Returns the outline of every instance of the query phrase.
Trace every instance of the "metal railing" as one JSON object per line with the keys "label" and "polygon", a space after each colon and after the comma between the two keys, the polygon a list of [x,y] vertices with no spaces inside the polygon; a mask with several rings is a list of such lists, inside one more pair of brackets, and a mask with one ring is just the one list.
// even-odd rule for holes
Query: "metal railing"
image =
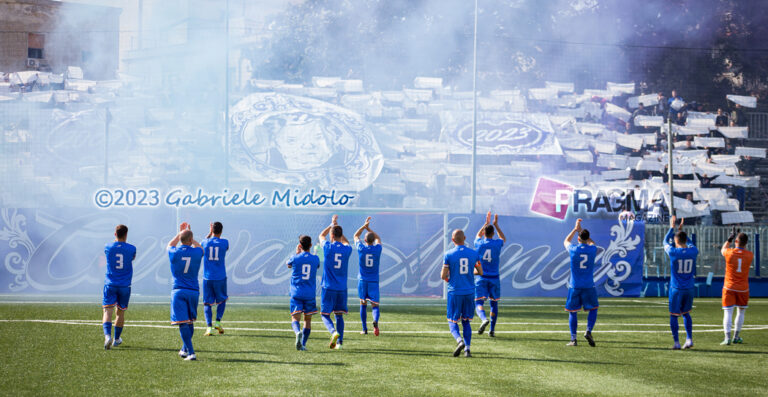
{"label": "metal railing", "polygon": [[[697,276],[704,277],[711,271],[715,277],[722,277],[725,273],[725,260],[719,251],[731,232],[731,226],[687,226],[683,228],[689,236],[695,235],[697,246],[700,252],[697,261]],[[645,253],[644,276],[649,277],[660,277],[669,276],[669,259],[663,249],[663,239],[668,230],[668,225],[646,225],[645,232]],[[746,248],[755,254],[755,237],[758,233],[761,255],[765,254],[764,248],[768,245],[768,227],[745,226],[740,229],[750,237]],[[768,261],[764,260],[758,272],[757,254],[755,260],[750,270],[750,277],[768,277]]]}
{"label": "metal railing", "polygon": [[768,139],[768,112],[747,112],[747,117],[749,129],[749,138],[758,139]]}

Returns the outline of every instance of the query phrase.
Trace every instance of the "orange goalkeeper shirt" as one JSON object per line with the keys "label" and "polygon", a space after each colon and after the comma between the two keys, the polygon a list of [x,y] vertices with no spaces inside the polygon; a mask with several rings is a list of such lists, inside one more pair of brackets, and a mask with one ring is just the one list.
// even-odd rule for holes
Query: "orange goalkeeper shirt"
{"label": "orange goalkeeper shirt", "polygon": [[753,259],[753,253],[747,250],[738,248],[728,248],[725,253],[726,267],[726,271],[724,284],[724,288],[735,291],[748,291],[749,289],[748,280],[749,272]]}

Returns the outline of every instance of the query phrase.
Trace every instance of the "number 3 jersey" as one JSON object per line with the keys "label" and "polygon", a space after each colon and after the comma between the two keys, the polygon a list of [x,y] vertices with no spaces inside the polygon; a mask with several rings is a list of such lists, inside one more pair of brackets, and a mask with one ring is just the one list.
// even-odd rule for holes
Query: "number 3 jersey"
{"label": "number 3 jersey", "polygon": [[329,290],[346,291],[347,287],[348,262],[352,247],[339,242],[334,242],[326,241],[323,246],[324,252],[324,268],[322,280],[322,287]]}
{"label": "number 3 jersey", "polygon": [[571,288],[590,288],[594,287],[594,267],[597,250],[597,245],[581,244],[569,244],[567,247],[570,257],[570,268],[571,274],[569,284]]}
{"label": "number 3 jersey", "polygon": [[209,280],[222,280],[226,279],[225,255],[229,247],[228,239],[222,239],[215,237],[204,239],[201,243],[202,248],[204,252],[204,279]]}
{"label": "number 3 jersey", "polygon": [[685,289],[689,289],[694,287],[694,280],[696,273],[696,259],[699,253],[696,246],[689,244],[684,248],[679,248],[675,247],[673,239],[675,232],[675,228],[670,228],[664,240],[664,248],[670,259],[671,277],[670,288]]}
{"label": "number 3 jersey", "polygon": [[182,245],[178,247],[171,247],[168,249],[171,271],[173,278],[173,289],[186,289],[199,291],[198,275],[203,255],[203,250],[199,247],[193,247],[186,245]]}
{"label": "number 3 jersey", "polygon": [[479,259],[478,253],[474,250],[462,245],[457,246],[445,253],[444,258],[444,267],[449,268],[449,278],[447,290],[455,295],[467,295],[474,294],[475,288],[473,270]]}
{"label": "number 3 jersey", "polygon": [[358,242],[357,247],[359,262],[359,268],[358,279],[367,282],[379,282],[379,267],[382,250],[382,245],[380,244],[368,245],[362,242]]}
{"label": "number 3 jersey", "polygon": [[105,280],[105,285],[121,287],[127,287],[131,286],[132,280],[132,262],[135,258],[136,252],[136,247],[124,242],[117,241],[105,245],[105,251],[107,266]]}
{"label": "number 3 jersey", "polygon": [[316,291],[316,276],[319,265],[319,260],[318,256],[305,252],[293,255],[286,263],[291,266],[292,271],[290,289],[290,297],[299,299],[314,299]]}

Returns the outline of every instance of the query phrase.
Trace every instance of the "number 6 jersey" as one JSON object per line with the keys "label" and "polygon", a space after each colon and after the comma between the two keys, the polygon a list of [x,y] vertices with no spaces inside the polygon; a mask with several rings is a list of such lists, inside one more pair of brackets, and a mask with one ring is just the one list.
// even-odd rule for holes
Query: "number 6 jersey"
{"label": "number 6 jersey", "polygon": [[358,279],[367,282],[379,282],[379,271],[380,259],[382,251],[382,245],[380,244],[368,245],[362,242],[358,242],[357,247],[359,262],[359,268]]}

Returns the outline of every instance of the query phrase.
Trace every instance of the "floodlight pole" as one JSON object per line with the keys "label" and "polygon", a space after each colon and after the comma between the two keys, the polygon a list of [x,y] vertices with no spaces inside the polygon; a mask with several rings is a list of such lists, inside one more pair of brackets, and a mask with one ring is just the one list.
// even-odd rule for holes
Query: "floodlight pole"
{"label": "floodlight pole", "polygon": [[668,118],[668,130],[667,134],[668,148],[668,175],[669,195],[669,199],[668,206],[670,218],[674,215],[674,207],[673,184],[673,144],[672,139],[673,135],[671,118]]}
{"label": "floodlight pole", "polygon": [[473,118],[472,141],[472,170],[471,193],[471,213],[476,213],[476,196],[477,174],[477,37],[478,15],[478,0],[475,0],[474,15],[473,55]]}
{"label": "floodlight pole", "polygon": [[230,55],[229,40],[229,20],[230,16],[229,9],[229,0],[226,0],[225,13],[225,96],[224,100],[225,110],[224,114],[225,116],[225,130],[224,128],[225,136],[225,152],[223,157],[224,159],[224,179],[225,187],[229,187],[229,160],[228,158],[230,150],[230,138],[229,130],[230,126],[229,121],[229,88],[230,84],[229,71],[229,59]]}

